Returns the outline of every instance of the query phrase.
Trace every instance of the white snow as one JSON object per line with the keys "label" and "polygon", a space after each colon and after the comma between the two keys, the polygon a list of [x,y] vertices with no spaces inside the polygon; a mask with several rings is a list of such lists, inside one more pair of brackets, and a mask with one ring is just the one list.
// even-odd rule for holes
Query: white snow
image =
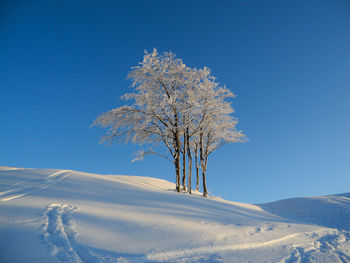
{"label": "white snow", "polygon": [[321,197],[289,199],[267,204],[255,205],[227,201],[220,198],[204,198],[198,195],[180,194],[174,192],[175,184],[159,179],[135,176],[109,175],[101,175],[65,170],[12,168],[0,166],[0,262],[191,262],[350,262],[350,194],[345,194]]}

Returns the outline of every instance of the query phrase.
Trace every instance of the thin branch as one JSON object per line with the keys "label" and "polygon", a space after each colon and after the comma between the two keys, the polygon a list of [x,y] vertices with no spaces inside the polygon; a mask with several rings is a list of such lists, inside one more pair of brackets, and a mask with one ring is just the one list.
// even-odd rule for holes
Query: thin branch
{"label": "thin branch", "polygon": [[169,158],[165,155],[151,150],[147,151],[143,151],[142,153],[142,156],[134,158],[132,161],[133,162],[137,161],[141,159],[143,159],[144,156],[154,154],[152,155],[156,155],[164,158],[171,162],[173,162],[173,160]]}

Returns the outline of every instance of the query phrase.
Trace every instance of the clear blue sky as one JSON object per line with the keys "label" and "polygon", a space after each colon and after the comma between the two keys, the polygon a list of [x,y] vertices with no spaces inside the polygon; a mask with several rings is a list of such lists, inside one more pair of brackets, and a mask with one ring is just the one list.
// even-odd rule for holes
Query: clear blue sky
{"label": "clear blue sky", "polygon": [[299,0],[275,1],[159,1],[9,1],[0,2],[0,165],[40,168],[58,168],[100,173],[125,174],[156,177],[174,181],[173,165],[160,157],[149,157],[140,163],[130,163],[138,147],[127,145],[104,146],[97,143],[104,130],[100,128],[90,128],[92,121],[100,114],[123,104],[119,97],[127,91],[130,84],[126,78],[128,71],[142,59],[144,49],[151,50],[154,46],[160,51],[174,51],[188,65],[194,67],[209,67],[220,82],[237,94],[233,104],[240,122],[238,128],[243,130],[250,139],[249,143],[227,145],[212,155],[208,166],[208,186],[210,193],[232,200],[255,203],[271,201],[288,197],[350,192],[350,2],[345,0],[303,1]]}

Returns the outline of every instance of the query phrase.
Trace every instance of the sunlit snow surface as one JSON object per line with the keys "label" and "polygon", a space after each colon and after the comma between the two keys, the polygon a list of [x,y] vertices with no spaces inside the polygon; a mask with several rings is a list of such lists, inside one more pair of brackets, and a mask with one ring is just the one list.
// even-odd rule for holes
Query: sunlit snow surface
{"label": "sunlit snow surface", "polygon": [[219,198],[204,198],[198,195],[179,194],[174,192],[174,184],[160,179],[132,176],[110,175],[101,175],[65,170],[47,170],[0,167],[0,262],[187,262],[350,262],[350,194],[345,194],[322,197],[289,199],[267,204],[253,205],[226,201]]}

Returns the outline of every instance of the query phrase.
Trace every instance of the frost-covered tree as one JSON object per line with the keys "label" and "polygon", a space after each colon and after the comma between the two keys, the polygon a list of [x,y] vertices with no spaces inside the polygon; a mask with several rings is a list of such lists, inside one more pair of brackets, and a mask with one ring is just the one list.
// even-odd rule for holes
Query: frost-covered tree
{"label": "frost-covered tree", "polygon": [[[124,140],[126,142],[132,141],[141,144],[162,142],[167,149],[171,160],[174,164],[176,177],[176,188],[179,193],[181,177],[180,173],[181,143],[181,135],[183,132],[183,121],[182,116],[184,105],[184,91],[190,81],[191,71],[185,64],[172,53],[159,54],[155,48],[152,53],[145,53],[143,60],[140,65],[133,68],[128,77],[132,82],[132,87],[134,92],[123,95],[124,99],[133,101],[132,105],[124,106],[110,111],[100,116],[94,123],[106,127],[110,127],[103,141],[113,140],[116,138]],[[137,159],[141,159],[147,154],[157,154],[169,158],[163,154],[150,150],[145,151],[141,151]]]}
{"label": "frost-covered tree", "polygon": [[200,70],[196,70],[195,74],[197,75],[196,81],[196,85],[193,87],[195,95],[191,96],[191,113],[192,117],[189,127],[192,132],[188,140],[192,139],[192,144],[194,149],[196,165],[197,185],[197,191],[199,187],[198,182],[199,181],[197,157],[197,153],[199,150],[199,160],[202,173],[203,195],[207,197],[206,176],[208,158],[210,154],[220,147],[227,143],[236,142],[244,142],[246,139],[242,132],[236,130],[237,121],[232,115],[234,112],[229,101],[226,100],[229,98],[234,97],[234,94],[224,87],[220,87],[208,68],[204,68]]}
{"label": "frost-covered tree", "polygon": [[[237,122],[231,115],[233,111],[230,104],[226,99],[234,95],[225,88],[219,86],[208,68],[196,69],[187,67],[181,59],[175,57],[174,53],[169,52],[161,54],[155,49],[150,53],[146,52],[140,65],[132,69],[128,76],[132,83],[132,92],[121,97],[125,100],[131,101],[130,105],[119,107],[101,115],[95,120],[94,124],[109,128],[101,142],[121,141],[137,143],[143,145],[163,146],[167,153],[157,151],[147,147],[139,153],[136,159],[141,159],[148,154],[155,154],[165,157],[174,164],[176,179],[176,191],[181,192],[181,186],[186,192],[186,174],[188,174],[188,190],[191,194],[192,154],[195,158],[197,181],[196,187],[198,191],[199,167],[201,167],[203,184],[203,194],[207,197],[206,175],[208,156],[219,147],[225,143],[243,141],[244,135],[235,129]],[[182,155],[182,166],[183,176],[181,181],[181,153]]]}

